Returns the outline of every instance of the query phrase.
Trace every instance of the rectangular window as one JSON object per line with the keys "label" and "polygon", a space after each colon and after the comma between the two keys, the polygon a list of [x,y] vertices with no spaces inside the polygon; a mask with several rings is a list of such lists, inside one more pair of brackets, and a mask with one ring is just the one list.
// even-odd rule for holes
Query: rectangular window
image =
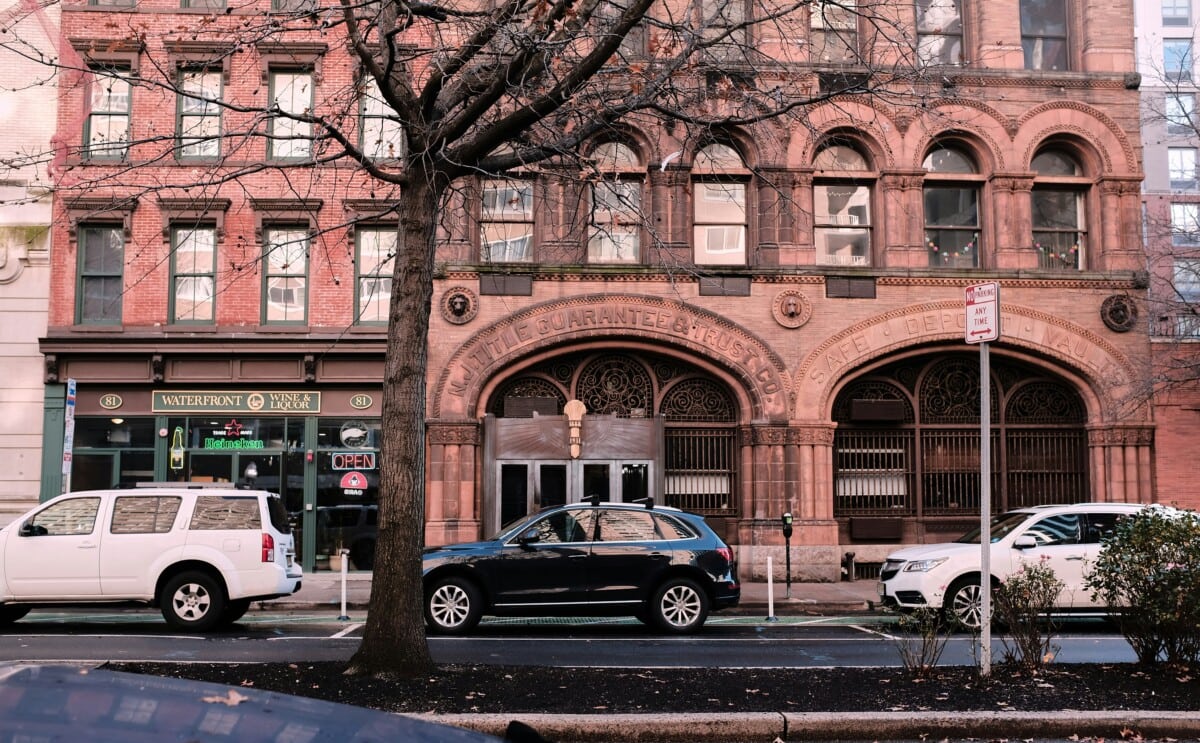
{"label": "rectangular window", "polygon": [[223,9],[227,7],[226,0],[181,0],[181,8],[208,9]]}
{"label": "rectangular window", "polygon": [[1044,188],[1035,188],[1032,193],[1033,244],[1038,253],[1039,268],[1076,269],[1081,268],[1085,242],[1085,233],[1083,229],[1083,197],[1079,192]]}
{"label": "rectangular window", "polygon": [[919,61],[925,65],[954,65],[962,63],[962,26],[960,0],[916,0],[916,12],[918,43],[917,52]]}
{"label": "rectangular window", "polygon": [[364,80],[364,89],[361,99],[361,146],[365,154],[374,159],[398,160],[405,155],[405,143],[403,127],[395,113],[383,98],[375,80],[369,77]]}
{"label": "rectangular window", "polygon": [[1194,123],[1196,96],[1192,93],[1183,93],[1171,92],[1166,95],[1164,110],[1168,134],[1183,134],[1194,135],[1198,133]]}
{"label": "rectangular window", "polygon": [[303,13],[307,13],[316,11],[318,7],[317,0],[272,0],[271,6],[273,11],[282,12]]}
{"label": "rectangular window", "polygon": [[1020,0],[1020,13],[1024,68],[1030,70],[1059,71],[1068,69],[1067,0]]}
{"label": "rectangular window", "polygon": [[79,250],[79,281],[76,308],[76,321],[81,324],[114,325],[122,321],[123,259],[124,240],[122,227],[117,225],[80,225],[77,234]]}
{"label": "rectangular window", "polygon": [[216,230],[211,226],[173,226],[172,231],[172,269],[170,309],[172,323],[213,323],[215,319]]}
{"label": "rectangular window", "polygon": [[1172,241],[1175,246],[1200,244],[1200,204],[1194,203],[1176,203],[1171,205],[1171,221]]}
{"label": "rectangular window", "polygon": [[1163,76],[1168,81],[1190,81],[1192,77],[1193,60],[1192,43],[1191,39],[1163,39]]}
{"label": "rectangular window", "polygon": [[604,180],[592,186],[592,221],[588,245],[588,261],[595,263],[640,263],[640,249],[641,183],[636,181]]}
{"label": "rectangular window", "polygon": [[1187,26],[1191,25],[1190,16],[1190,4],[1191,0],[1162,0],[1162,25],[1167,26]]}
{"label": "rectangular window", "polygon": [[1178,258],[1174,260],[1173,273],[1173,288],[1176,299],[1190,303],[1200,301],[1200,259],[1192,258]]}
{"label": "rectangular window", "polygon": [[[621,43],[617,51],[607,63],[615,66],[644,58],[645,54],[647,33],[645,24],[640,23],[629,31]],[[603,33],[615,24],[628,7],[630,0],[602,0],[596,9],[595,16],[599,23],[596,28],[599,33]]]}
{"label": "rectangular window", "polygon": [[397,236],[397,227],[361,228],[356,230],[357,256],[356,261],[358,301],[356,322],[363,324],[384,324],[388,323]]}
{"label": "rectangular window", "polygon": [[270,76],[270,99],[279,112],[271,115],[269,123],[269,137],[268,156],[272,159],[304,159],[310,157],[312,148],[312,123],[294,118],[311,115],[313,104],[313,74],[308,71],[271,71]]}
{"label": "rectangular window", "polygon": [[870,188],[866,186],[840,185],[814,185],[815,231],[814,239],[817,252],[818,265],[859,266],[871,265]]}
{"label": "rectangular window", "polygon": [[265,229],[264,283],[263,322],[267,324],[300,324],[307,320],[307,265],[310,233],[307,226],[280,226]]}
{"label": "rectangular window", "polygon": [[979,266],[979,245],[978,190],[972,187],[926,187],[924,196],[925,204],[925,237],[930,267],[971,268]]}
{"label": "rectangular window", "polygon": [[222,94],[222,80],[220,71],[198,70],[184,70],[180,72],[178,105],[179,157],[184,158],[217,158],[220,154],[221,116],[220,102]]}
{"label": "rectangular window", "polygon": [[86,122],[85,140],[86,144],[86,155],[91,158],[122,159],[128,155],[131,106],[131,72],[129,68],[109,67],[93,67],[91,71],[90,106]]}
{"label": "rectangular window", "polygon": [[188,528],[192,530],[261,530],[261,517],[258,498],[252,497],[198,496],[194,508]]}
{"label": "rectangular window", "polygon": [[182,498],[176,497],[123,496],[115,499],[110,530],[113,534],[164,533],[170,532],[181,505]]}
{"label": "rectangular window", "polygon": [[702,0],[700,26],[705,42],[709,44],[706,53],[710,60],[721,62],[748,60],[748,30],[745,25],[747,18],[747,9],[744,0]]}
{"label": "rectangular window", "polygon": [[741,183],[727,183],[699,182],[694,184],[694,227],[695,263],[702,265],[746,265],[746,185]]}
{"label": "rectangular window", "polygon": [[811,59],[815,62],[846,63],[857,61],[858,38],[857,31],[858,12],[854,0],[815,0],[810,7],[811,49]]}
{"label": "rectangular window", "polygon": [[481,259],[485,262],[523,262],[532,260],[533,214],[533,183],[529,181],[503,179],[483,182],[481,233]]}
{"label": "rectangular window", "polygon": [[1197,149],[1188,147],[1170,147],[1168,151],[1168,168],[1171,188],[1181,190],[1193,190],[1197,188]]}

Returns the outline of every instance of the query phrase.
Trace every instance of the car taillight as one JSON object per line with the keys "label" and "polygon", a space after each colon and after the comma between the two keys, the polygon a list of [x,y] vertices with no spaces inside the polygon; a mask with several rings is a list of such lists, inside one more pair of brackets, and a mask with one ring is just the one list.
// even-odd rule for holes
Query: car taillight
{"label": "car taillight", "polygon": [[262,533],[262,556],[261,561],[265,563],[273,563],[275,560],[274,554],[275,544],[273,537],[268,533]]}
{"label": "car taillight", "polygon": [[716,549],[716,553],[725,559],[726,562],[732,564],[733,560],[733,557],[731,548],[724,546]]}

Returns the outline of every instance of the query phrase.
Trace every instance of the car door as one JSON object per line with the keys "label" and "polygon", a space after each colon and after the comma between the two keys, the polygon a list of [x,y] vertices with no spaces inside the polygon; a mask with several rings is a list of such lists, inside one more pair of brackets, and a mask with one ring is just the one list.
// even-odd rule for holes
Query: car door
{"label": "car door", "polygon": [[1086,520],[1083,513],[1061,513],[1041,518],[1032,523],[1022,532],[1022,536],[1031,536],[1037,545],[1020,551],[1019,561],[1023,563],[1040,563],[1051,569],[1063,585],[1056,605],[1060,608],[1086,607],[1091,605],[1091,597],[1084,584],[1084,571],[1089,561],[1089,557],[1094,558],[1099,545],[1092,545],[1096,550],[1090,550],[1082,537]]}
{"label": "car door", "polygon": [[567,605],[581,605],[586,601],[585,563],[591,547],[591,536],[595,528],[591,509],[567,509],[553,512],[533,522],[519,533],[512,535],[492,557],[479,560],[474,564],[492,593],[497,608]]}
{"label": "car door", "polygon": [[642,602],[659,582],[662,572],[670,565],[671,555],[650,511],[645,509],[600,508],[598,512],[597,536],[588,559],[588,571],[589,603],[607,605]]}
{"label": "car door", "polygon": [[18,600],[86,598],[100,596],[100,521],[103,499],[95,494],[58,500],[26,518],[9,537],[5,545],[4,564],[10,590]]}
{"label": "car door", "polygon": [[119,598],[134,598],[152,596],[155,588],[155,576],[151,576],[150,569],[164,559],[168,560],[180,552],[182,540],[176,527],[176,520],[182,504],[182,497],[166,495],[156,496],[129,493],[114,497],[112,515],[105,530],[100,552],[101,588],[106,597]]}

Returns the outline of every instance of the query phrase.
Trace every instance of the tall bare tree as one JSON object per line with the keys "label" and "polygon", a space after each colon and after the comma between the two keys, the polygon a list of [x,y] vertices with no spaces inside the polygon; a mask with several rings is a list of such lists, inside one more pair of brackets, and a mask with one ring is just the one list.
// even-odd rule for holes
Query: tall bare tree
{"label": "tall bare tree", "polygon": [[[957,64],[956,31],[937,27],[937,2],[922,3],[926,36],[917,44],[909,4],[871,0],[350,0],[321,5],[306,1],[283,3],[290,11],[267,15],[228,10],[190,17],[190,27],[167,29],[179,50],[209,54],[204,65],[255,75],[244,50],[285,41],[329,48],[365,71],[359,82],[323,92],[311,107],[286,105],[278,96],[244,100],[212,94],[197,81],[180,81],[157,35],[136,13],[118,17],[107,48],[38,49],[12,37],[3,42],[8,51],[55,68],[69,87],[89,75],[118,100],[121,86],[135,86],[141,96],[170,106],[181,95],[201,109],[214,106],[223,112],[221,132],[208,131],[200,114],[195,132],[181,139],[175,131],[134,138],[116,129],[78,145],[63,144],[53,153],[12,153],[9,159],[55,166],[60,198],[104,188],[134,199],[153,191],[164,197],[208,198],[253,173],[275,168],[284,174],[295,198],[312,193],[315,166],[344,162],[349,181],[366,185],[399,221],[389,313],[383,399],[379,538],[364,640],[348,666],[351,673],[411,675],[425,672],[432,666],[424,635],[420,552],[423,545],[427,350],[440,218],[465,219],[459,190],[468,179],[542,168],[582,183],[597,178],[598,168],[581,146],[631,121],[675,144],[741,126],[782,148],[814,103],[870,96],[878,107],[916,105],[940,96],[944,77],[923,75],[924,63]],[[402,147],[381,154],[359,136],[358,101],[368,92],[384,104],[384,120],[402,127]],[[169,160],[181,146],[203,147],[219,135],[220,160],[158,181],[146,178],[146,164]],[[277,144],[303,142],[297,162],[257,162],[237,154],[262,138]],[[72,166],[87,148],[136,148],[143,157],[103,169]],[[142,55],[138,72],[85,62],[91,53],[112,56],[126,49]],[[263,258],[249,251],[226,269],[231,280]],[[665,266],[672,263],[669,245],[656,258]]]}

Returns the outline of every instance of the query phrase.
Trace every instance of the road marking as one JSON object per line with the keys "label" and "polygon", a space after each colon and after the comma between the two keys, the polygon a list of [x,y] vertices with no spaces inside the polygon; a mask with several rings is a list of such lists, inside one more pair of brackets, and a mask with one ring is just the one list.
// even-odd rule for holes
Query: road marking
{"label": "road marking", "polygon": [[331,639],[339,639],[343,638],[364,625],[361,623],[356,623],[345,628],[341,631],[331,635]]}

